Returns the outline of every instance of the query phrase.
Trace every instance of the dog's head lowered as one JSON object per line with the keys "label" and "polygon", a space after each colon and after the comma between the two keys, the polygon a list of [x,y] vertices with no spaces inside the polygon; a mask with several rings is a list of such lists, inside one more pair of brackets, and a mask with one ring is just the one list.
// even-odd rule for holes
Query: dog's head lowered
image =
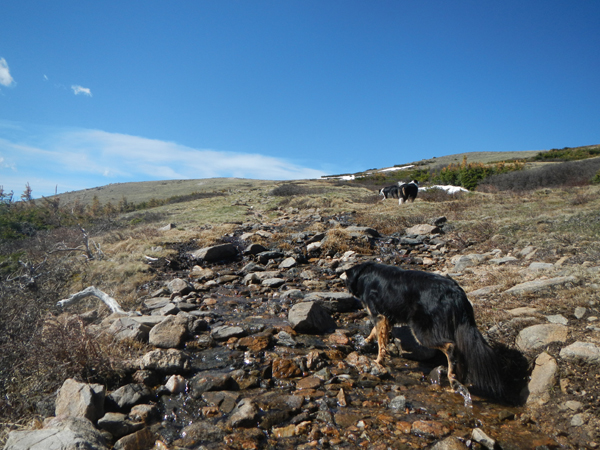
{"label": "dog's head lowered", "polygon": [[373,262],[366,262],[354,266],[349,269],[345,270],[346,278],[346,286],[349,292],[356,297],[360,297],[362,289],[360,281],[362,273],[374,264]]}

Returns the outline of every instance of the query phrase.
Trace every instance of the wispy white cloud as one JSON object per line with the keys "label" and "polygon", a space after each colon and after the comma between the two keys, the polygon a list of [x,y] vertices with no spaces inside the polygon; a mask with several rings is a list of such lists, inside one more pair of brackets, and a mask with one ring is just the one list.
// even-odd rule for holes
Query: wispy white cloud
{"label": "wispy white cloud", "polygon": [[[179,179],[196,179],[218,177],[229,177],[278,180],[316,178],[326,174],[322,171],[297,165],[287,160],[258,154],[249,154],[219,151],[210,149],[197,149],[171,142],[96,130],[35,130],[28,130],[15,138],[15,132],[7,133],[8,138],[2,138],[3,127],[0,122],[0,157],[4,158],[5,167],[0,167],[0,176],[7,189],[21,190],[27,181],[34,190],[34,196],[53,194],[57,184],[59,192],[89,188],[119,182]],[[45,136],[34,142],[29,136]]]}
{"label": "wispy white cloud", "polygon": [[79,85],[72,85],[71,88],[73,91],[75,95],[85,95],[91,97],[92,95],[91,91],[89,88],[85,88]]}
{"label": "wispy white cloud", "polygon": [[16,83],[15,82],[10,73],[9,67],[5,59],[4,58],[0,58],[0,85],[6,86],[7,87],[11,86]]}

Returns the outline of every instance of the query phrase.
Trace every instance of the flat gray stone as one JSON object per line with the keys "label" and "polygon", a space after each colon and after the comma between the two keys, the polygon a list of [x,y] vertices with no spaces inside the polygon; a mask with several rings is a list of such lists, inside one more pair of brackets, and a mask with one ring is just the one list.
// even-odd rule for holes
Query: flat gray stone
{"label": "flat gray stone", "polygon": [[516,340],[516,345],[520,350],[525,351],[542,348],[551,343],[556,342],[564,343],[566,341],[568,333],[568,327],[560,324],[544,324],[540,325],[533,325],[522,330],[519,334]]}
{"label": "flat gray stone", "polygon": [[505,293],[513,294],[517,295],[521,294],[538,292],[553,287],[562,286],[568,283],[573,283],[577,281],[577,278],[573,276],[564,276],[562,277],[558,277],[542,280],[536,280],[523,283],[517,285],[505,291]]}
{"label": "flat gray stone", "polygon": [[600,347],[592,343],[578,341],[560,350],[560,357],[566,360],[582,360],[588,362],[597,364],[600,363]]}
{"label": "flat gray stone", "polygon": [[568,324],[568,319],[561,315],[562,314],[558,314],[556,315],[552,315],[546,316],[546,319],[551,323],[566,325]]}

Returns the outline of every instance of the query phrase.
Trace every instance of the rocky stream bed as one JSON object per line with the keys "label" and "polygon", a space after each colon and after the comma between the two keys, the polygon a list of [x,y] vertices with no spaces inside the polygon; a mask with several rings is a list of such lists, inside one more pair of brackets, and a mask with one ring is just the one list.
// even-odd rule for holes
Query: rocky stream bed
{"label": "rocky stream bed", "polygon": [[[599,440],[598,396],[600,391],[597,303],[592,297],[587,305],[550,308],[536,305],[535,296],[559,295],[561,290],[598,283],[598,267],[571,267],[566,260],[537,261],[534,246],[506,254],[499,250],[480,254],[452,246],[450,225],[441,217],[399,235],[382,236],[375,230],[352,223],[352,216],[326,218],[316,215],[284,215],[275,223],[241,224],[218,245],[200,249],[192,243],[177,245],[177,258],[147,258],[157,280],[142,293],[138,311],[97,318],[91,313],[77,316],[89,322],[88,330],[96,335],[106,332],[122,343],[139,339],[153,349],[123,366],[123,385],[107,390],[105,386],[68,379],[52,401],[44,423],[39,429],[11,432],[5,450],[54,448],[117,449],[305,449],[316,448],[413,449],[520,449],[597,448]],[[493,343],[502,359],[511,396],[502,403],[488,401],[471,391],[471,400],[451,391],[443,372],[444,356],[418,346],[404,327],[395,327],[385,366],[375,365],[376,346],[364,343],[371,326],[361,304],[344,289],[343,270],[368,258],[417,270],[435,271],[453,276],[458,282],[480,272],[514,264],[531,275],[502,293],[497,286],[480,286],[468,293],[481,331]],[[373,250],[368,256],[356,251],[336,251],[325,245],[328,234],[306,231],[313,222],[343,229],[349,244],[369,245]],[[259,235],[263,243],[284,230],[287,238],[271,246],[251,243]]]}

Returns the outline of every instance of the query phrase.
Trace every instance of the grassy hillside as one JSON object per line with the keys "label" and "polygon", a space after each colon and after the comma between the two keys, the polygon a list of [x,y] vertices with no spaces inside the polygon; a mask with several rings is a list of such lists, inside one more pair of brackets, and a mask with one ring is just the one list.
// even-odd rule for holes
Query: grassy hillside
{"label": "grassy hillside", "polygon": [[[271,189],[283,182],[232,178],[213,178],[209,179],[181,180],[148,181],[142,182],[119,183],[77,191],[60,194],[56,197],[60,199],[60,204],[71,204],[77,200],[84,205],[90,204],[95,196],[103,205],[109,202],[116,206],[124,197],[128,202],[136,204],[147,202],[152,199],[163,200],[195,193],[206,194],[225,194],[231,192],[255,189]],[[538,156],[548,151],[530,151],[502,152],[468,152],[438,157],[411,162],[396,164],[387,168],[374,169],[349,175],[361,175],[377,173],[393,167],[399,167],[412,165],[421,170],[438,170],[449,165],[462,163],[465,157],[469,163],[493,164],[502,161],[527,161],[526,169],[536,168],[546,164],[556,164]],[[595,150],[599,146],[588,146],[558,151],[550,150],[556,154],[562,155],[563,160],[569,160],[567,153],[590,154],[589,149]],[[393,171],[387,174],[393,177]],[[552,161],[559,160],[555,157]]]}

